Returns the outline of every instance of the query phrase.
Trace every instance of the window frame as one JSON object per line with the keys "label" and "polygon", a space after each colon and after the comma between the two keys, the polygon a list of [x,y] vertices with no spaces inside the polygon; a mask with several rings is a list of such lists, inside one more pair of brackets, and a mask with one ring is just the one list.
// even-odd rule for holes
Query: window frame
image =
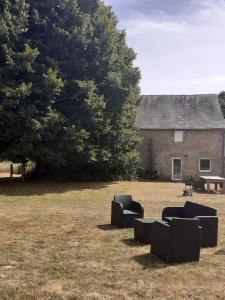
{"label": "window frame", "polygon": [[[182,130],[174,130],[174,142],[177,143],[183,143],[184,141],[184,131]],[[176,132],[182,133],[182,141],[176,141]]]}
{"label": "window frame", "polygon": [[[183,177],[183,161],[182,157],[172,157],[172,180],[175,181],[182,181]],[[179,179],[174,178],[174,160],[180,160],[181,162],[181,178]]]}
{"label": "window frame", "polygon": [[[211,159],[209,158],[199,158],[199,172],[210,173],[211,171]],[[210,166],[209,170],[201,170],[201,160],[208,160],[210,164]]]}

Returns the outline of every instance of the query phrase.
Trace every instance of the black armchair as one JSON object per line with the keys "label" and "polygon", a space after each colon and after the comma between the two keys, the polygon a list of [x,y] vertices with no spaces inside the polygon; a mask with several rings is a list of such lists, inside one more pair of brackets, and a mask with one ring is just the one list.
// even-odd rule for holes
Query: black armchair
{"label": "black armchair", "polygon": [[114,198],[112,202],[111,217],[111,224],[119,227],[124,228],[133,227],[133,222],[134,218],[143,218],[144,214],[144,207],[138,202],[133,200],[131,195],[117,195],[119,196],[114,196]]}
{"label": "black armchair", "polygon": [[186,218],[173,218],[170,224],[162,221],[157,221],[152,224],[151,237],[151,254],[159,257],[167,263],[176,263],[194,261],[199,261],[200,256],[201,234],[201,227],[199,226],[200,222],[199,220],[194,218],[190,219]]}
{"label": "black armchair", "polygon": [[217,213],[216,209],[212,208],[199,204],[188,201],[186,201],[185,205],[182,207],[167,207],[163,209],[162,215],[162,219],[165,221],[170,221],[171,216],[172,217],[185,218],[198,218],[200,221],[200,225],[203,229],[201,246],[204,247],[216,246],[217,245],[218,233],[218,220]]}

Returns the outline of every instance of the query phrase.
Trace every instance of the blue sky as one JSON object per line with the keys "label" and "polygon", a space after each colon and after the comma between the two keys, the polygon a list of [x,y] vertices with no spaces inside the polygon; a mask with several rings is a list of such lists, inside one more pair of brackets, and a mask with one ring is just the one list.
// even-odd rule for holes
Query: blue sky
{"label": "blue sky", "polygon": [[119,19],[118,28],[127,30],[127,43],[134,49],[137,54],[137,59],[134,63],[141,69],[142,77],[140,84],[142,94],[187,94],[210,93],[218,93],[225,89],[225,0],[104,0],[105,4],[112,6],[113,10]]}

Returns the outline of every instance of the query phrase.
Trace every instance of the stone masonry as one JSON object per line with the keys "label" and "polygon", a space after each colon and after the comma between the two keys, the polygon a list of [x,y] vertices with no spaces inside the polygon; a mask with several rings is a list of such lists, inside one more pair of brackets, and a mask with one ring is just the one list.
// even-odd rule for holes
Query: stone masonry
{"label": "stone masonry", "polygon": [[[172,158],[182,158],[182,181],[186,180],[193,176],[197,178],[202,175],[207,175],[224,176],[223,166],[224,164],[224,130],[214,129],[210,130],[184,130],[183,142],[178,143],[174,141],[174,130],[170,129],[154,129],[150,130],[140,129],[140,133],[143,138],[140,155],[142,160],[142,167],[147,170],[153,173],[156,171],[161,179],[166,180],[172,180]],[[199,158],[210,159],[211,161],[211,172],[199,172]]]}

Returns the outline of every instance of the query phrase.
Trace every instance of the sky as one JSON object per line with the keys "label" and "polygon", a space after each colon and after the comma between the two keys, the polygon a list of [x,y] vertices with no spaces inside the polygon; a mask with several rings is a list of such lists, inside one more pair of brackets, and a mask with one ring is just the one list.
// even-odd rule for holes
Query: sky
{"label": "sky", "polygon": [[135,63],[141,70],[142,78],[140,84],[142,94],[150,95],[167,94],[195,94],[218,93],[225,89],[225,0],[104,0],[105,4],[111,6],[119,21],[118,26],[119,29],[125,29],[127,34],[127,44],[134,49],[137,54],[137,59]]}

